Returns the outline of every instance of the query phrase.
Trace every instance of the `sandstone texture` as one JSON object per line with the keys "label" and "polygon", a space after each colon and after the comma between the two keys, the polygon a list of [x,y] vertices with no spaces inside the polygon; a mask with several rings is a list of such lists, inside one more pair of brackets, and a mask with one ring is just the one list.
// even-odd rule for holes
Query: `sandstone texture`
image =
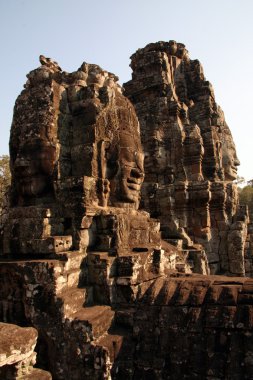
{"label": "sandstone texture", "polygon": [[0,322],[0,379],[11,380],[19,379],[26,380],[32,379],[45,380],[51,380],[52,378],[48,372],[32,367],[36,362],[36,354],[34,350],[37,340],[38,335],[36,330],[31,327],[21,327],[11,324],[4,323]]}
{"label": "sandstone texture", "polygon": [[131,332],[124,340],[113,367],[113,378],[148,379],[247,379],[252,378],[252,353],[251,349],[252,335],[252,305],[250,299],[253,282],[244,278],[228,278],[220,276],[203,276],[193,275],[186,277],[182,275],[177,277],[160,278],[152,282],[140,293],[132,315],[126,310],[124,317],[119,315],[120,322],[129,327]]}
{"label": "sandstone texture", "polygon": [[[15,105],[10,141],[10,152],[12,179],[9,210],[4,226],[0,262],[0,321],[26,327],[7,327],[28,332],[25,345],[17,338],[19,354],[33,352],[38,330],[36,371],[44,378],[49,370],[55,380],[108,379],[253,379],[252,343],[253,281],[245,275],[252,276],[252,228],[245,207],[238,204],[237,189],[234,183],[238,162],[232,137],[222,111],[215,101],[212,86],[205,80],[200,62],[190,60],[184,46],[171,41],[151,44],[132,55],[133,79],[121,88],[115,75],[93,64],[84,63],[74,73],[66,73],[51,59],[40,56],[41,66],[27,75],[28,80]],[[10,333],[3,348],[3,362],[14,345]],[[31,347],[29,333],[35,336]],[[230,277],[219,276],[212,273],[226,274]]]}
{"label": "sandstone texture", "polygon": [[182,240],[185,247],[191,246],[192,242],[202,245],[206,252],[212,273],[225,273],[231,275],[252,275],[252,261],[247,252],[247,242],[251,241],[249,222],[246,210],[238,206],[237,187],[233,182],[236,178],[239,162],[232,136],[221,108],[216,103],[212,85],[204,76],[203,68],[199,61],[190,59],[188,52],[183,44],[170,41],[149,44],[131,56],[132,80],[124,84],[125,93],[135,106],[141,128],[141,135],[145,158],[144,164],[145,180],[142,189],[142,206],[161,222],[161,230],[164,238]]}

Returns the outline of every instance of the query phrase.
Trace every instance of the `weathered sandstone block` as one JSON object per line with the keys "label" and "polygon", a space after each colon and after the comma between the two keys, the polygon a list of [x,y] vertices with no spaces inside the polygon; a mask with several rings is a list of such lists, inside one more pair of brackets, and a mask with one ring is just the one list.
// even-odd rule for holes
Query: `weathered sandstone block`
{"label": "weathered sandstone block", "polygon": [[8,380],[22,379],[25,380],[33,379],[44,380],[52,380],[50,373],[37,368],[33,368],[36,362],[36,354],[34,351],[38,336],[37,332],[34,328],[30,327],[23,328],[12,324],[0,323],[0,378]]}

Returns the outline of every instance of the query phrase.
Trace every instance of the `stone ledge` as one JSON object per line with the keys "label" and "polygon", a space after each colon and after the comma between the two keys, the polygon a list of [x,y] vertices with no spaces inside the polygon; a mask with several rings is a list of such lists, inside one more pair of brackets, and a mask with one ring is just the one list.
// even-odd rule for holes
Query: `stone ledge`
{"label": "stone ledge", "polygon": [[11,365],[28,358],[32,355],[37,341],[38,333],[34,328],[30,327],[20,327],[16,325],[8,324],[4,323],[0,323],[0,367],[7,365]]}

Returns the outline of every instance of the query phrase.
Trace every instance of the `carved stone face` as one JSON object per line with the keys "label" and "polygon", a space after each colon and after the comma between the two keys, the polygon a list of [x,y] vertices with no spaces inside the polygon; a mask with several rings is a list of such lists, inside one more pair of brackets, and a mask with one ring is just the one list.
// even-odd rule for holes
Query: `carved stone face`
{"label": "carved stone face", "polygon": [[[115,131],[115,135],[107,152],[107,173],[106,175],[110,182],[111,196],[110,196],[112,205],[120,206],[120,203],[131,203],[137,209],[139,204],[141,186],[144,179],[144,156],[141,145],[138,127],[138,122],[136,116],[132,117],[128,108],[122,110],[119,116],[123,117],[119,121],[121,121],[123,126],[119,131]],[[126,120],[125,116],[128,114],[129,125],[125,124]]]}
{"label": "carved stone face", "polygon": [[87,80],[88,85],[92,84],[96,84],[100,87],[102,87],[108,74],[107,72],[102,70],[99,66],[95,65],[90,65],[89,73],[88,78],[88,82]]}
{"label": "carved stone face", "polygon": [[48,142],[40,140],[36,140],[24,144],[19,150],[16,158],[13,164],[13,176],[17,187],[18,193],[25,197],[30,197],[39,196],[49,191],[52,185],[52,176],[54,168],[55,158],[55,147],[49,144]]}
{"label": "carved stone face", "polygon": [[111,197],[112,205],[120,206],[120,203],[134,203],[137,209],[139,204],[141,186],[144,178],[144,168],[143,170],[144,155],[129,134],[121,133],[119,137],[119,141],[116,147],[110,146],[110,147],[107,153],[107,177],[110,181]]}
{"label": "carved stone face", "polygon": [[135,145],[134,139],[129,135],[125,133],[121,133],[120,140],[120,146],[119,157],[121,184],[120,188],[121,192],[119,195],[122,200],[133,203],[138,203],[140,194],[141,187],[144,177],[144,170],[143,168],[144,156],[143,152],[139,150],[139,147]]}
{"label": "carved stone face", "polygon": [[230,132],[227,128],[224,132],[223,130],[222,152],[223,157],[222,160],[222,165],[224,169],[225,179],[225,180],[232,181],[236,179],[237,177],[237,168],[240,164],[240,162],[237,156],[235,146]]}

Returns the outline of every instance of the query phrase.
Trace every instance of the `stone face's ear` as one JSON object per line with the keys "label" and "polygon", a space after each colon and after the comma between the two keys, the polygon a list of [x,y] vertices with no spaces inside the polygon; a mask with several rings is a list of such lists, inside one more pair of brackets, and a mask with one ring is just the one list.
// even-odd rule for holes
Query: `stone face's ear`
{"label": "stone face's ear", "polygon": [[110,141],[100,140],[97,145],[98,159],[98,199],[100,200],[100,204],[104,207],[108,206],[108,202],[110,194],[110,182],[107,177],[107,164],[106,151],[109,147],[110,145]]}
{"label": "stone face's ear", "polygon": [[237,156],[236,151],[235,145],[230,131],[227,125],[225,125],[222,129],[222,163],[224,170],[225,180],[230,181],[234,181],[237,177],[237,168],[240,164],[240,162]]}
{"label": "stone face's ear", "polygon": [[119,155],[119,146],[116,144],[114,144],[108,143],[108,146],[105,151],[106,163],[106,173],[105,177],[111,180],[118,176],[120,170]]}
{"label": "stone face's ear", "polygon": [[110,146],[110,142],[105,140],[100,140],[97,145],[98,153],[98,176],[103,179],[107,178],[107,156],[106,158],[107,150],[108,150]]}

